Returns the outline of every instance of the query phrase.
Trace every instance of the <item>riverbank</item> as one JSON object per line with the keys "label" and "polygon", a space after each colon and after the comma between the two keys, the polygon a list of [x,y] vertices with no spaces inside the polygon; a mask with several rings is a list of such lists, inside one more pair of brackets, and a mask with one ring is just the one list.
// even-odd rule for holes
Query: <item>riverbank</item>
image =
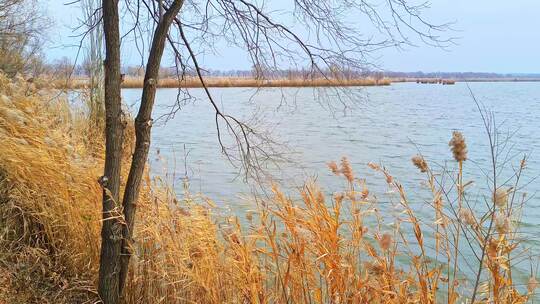
{"label": "riverbank", "polygon": [[[343,187],[331,194],[309,181],[294,194],[283,192],[277,184],[269,190],[270,195],[254,202],[243,220],[232,214],[221,214],[216,203],[199,194],[191,194],[186,182],[183,194],[178,194],[158,178],[153,180],[146,174],[139,201],[134,234],[133,257],[124,300],[127,303],[199,303],[436,303],[440,301],[459,303],[469,298],[475,285],[480,298],[493,303],[524,303],[532,296],[537,284],[534,277],[524,280],[508,275],[514,261],[506,258],[515,250],[518,255],[524,248],[513,225],[513,198],[505,191],[496,191],[493,219],[469,208],[468,204],[490,202],[494,193],[474,193],[459,210],[455,209],[470,181],[458,187],[441,188],[436,179],[454,180],[461,170],[467,151],[464,137],[457,132],[450,141],[455,161],[448,162],[449,172],[433,172],[428,160],[416,155],[408,166],[425,174],[425,185],[434,193],[424,208],[422,218],[413,211],[406,190],[387,168],[371,162],[357,170],[364,172],[370,170],[372,179],[379,179],[387,185],[388,193],[376,194],[362,175],[356,175],[347,157],[328,164],[329,170],[342,181]],[[97,181],[103,170],[104,156],[102,130],[95,128],[84,113],[78,112],[57,95],[24,80],[12,81],[0,76],[0,233],[0,303],[66,303],[97,302],[96,284],[99,264],[102,190]],[[133,149],[133,128],[129,123],[125,130],[127,141],[124,146],[122,180],[126,180]],[[460,272],[470,265],[482,271],[482,282],[463,278]],[[484,261],[470,260],[464,265],[463,256],[471,248],[477,254],[485,253]],[[388,221],[390,215],[385,208],[392,208],[397,216]],[[526,167],[523,162],[515,170]]]}

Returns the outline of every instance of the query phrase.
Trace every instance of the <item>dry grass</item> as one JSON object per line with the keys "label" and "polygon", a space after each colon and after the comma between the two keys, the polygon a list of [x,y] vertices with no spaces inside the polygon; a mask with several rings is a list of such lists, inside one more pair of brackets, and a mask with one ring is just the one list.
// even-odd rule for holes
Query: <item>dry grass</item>
{"label": "dry grass", "polygon": [[[307,79],[286,79],[288,78],[278,79],[260,80],[252,78],[236,77],[205,77],[205,84],[209,87],[318,87],[351,86],[369,86],[390,85],[392,81],[388,78],[379,79],[371,78],[347,79],[327,79],[323,78]],[[201,88],[202,84],[198,78],[194,77],[188,77],[181,80],[173,78],[168,78],[159,80],[158,87],[163,88]],[[88,79],[73,79],[69,81],[57,80],[55,83],[57,87],[76,89],[87,88]],[[122,85],[123,88],[143,88],[143,78],[126,77]]]}
{"label": "dry grass", "polygon": [[30,84],[20,80],[12,83],[2,76],[0,84],[0,246],[2,271],[8,275],[11,290],[17,292],[16,299],[10,299],[8,303],[39,302],[54,299],[67,302],[84,297],[88,289],[93,289],[98,253],[98,246],[100,210],[99,197],[100,190],[94,179],[99,174],[103,160],[99,158],[92,158],[86,147],[80,144],[83,134],[74,130],[79,122],[71,115],[67,103],[61,100],[48,101],[52,94],[35,91]]}
{"label": "dry grass", "polygon": [[[235,217],[225,218],[214,215],[213,203],[187,192],[180,201],[172,190],[158,179],[151,181],[147,176],[138,207],[135,238],[135,251],[124,303],[461,303],[474,292],[460,275],[464,265],[460,249],[472,246],[476,252],[485,252],[485,258],[473,265],[483,270],[476,292],[478,301],[489,303],[525,303],[536,287],[534,275],[517,290],[518,282],[511,275],[512,263],[511,254],[521,246],[515,232],[517,228],[505,229],[505,222],[514,223],[513,198],[500,191],[492,195],[495,212],[486,217],[464,203],[466,184],[462,183],[462,167],[466,157],[464,138],[457,136],[452,145],[458,170],[447,172],[459,186],[447,191],[437,181],[441,173],[434,173],[422,155],[412,160],[424,174],[433,198],[429,204],[433,214],[433,219],[420,219],[415,214],[402,185],[383,167],[371,163],[367,165],[385,181],[398,214],[392,226],[384,225],[379,203],[364,179],[357,178],[347,159],[328,164],[332,172],[344,179],[344,190],[327,196],[316,184],[307,183],[296,199],[289,197],[275,185],[272,198],[259,201],[253,212],[248,213],[244,225]],[[102,171],[103,159],[102,143],[88,142],[88,123],[84,115],[75,113],[60,99],[50,99],[50,92],[39,91],[23,80],[13,83],[0,76],[0,274],[0,301],[11,303],[53,303],[94,302],[100,239],[101,191],[96,180]],[[132,148],[129,142],[125,148],[127,161]],[[432,246],[425,238],[434,239]]]}

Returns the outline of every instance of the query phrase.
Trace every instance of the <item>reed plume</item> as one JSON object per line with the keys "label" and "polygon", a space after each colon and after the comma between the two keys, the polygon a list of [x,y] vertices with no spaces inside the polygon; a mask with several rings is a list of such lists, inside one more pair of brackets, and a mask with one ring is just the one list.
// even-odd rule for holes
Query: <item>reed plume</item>
{"label": "reed plume", "polygon": [[420,172],[424,173],[428,171],[428,166],[425,160],[422,156],[418,155],[414,155],[416,156],[413,156],[411,160],[412,160],[413,164],[420,170]]}
{"label": "reed plume", "polygon": [[455,160],[459,162],[467,160],[467,146],[465,140],[465,139],[462,133],[458,131],[454,131],[452,135],[452,139],[450,140],[449,145],[450,146]]}

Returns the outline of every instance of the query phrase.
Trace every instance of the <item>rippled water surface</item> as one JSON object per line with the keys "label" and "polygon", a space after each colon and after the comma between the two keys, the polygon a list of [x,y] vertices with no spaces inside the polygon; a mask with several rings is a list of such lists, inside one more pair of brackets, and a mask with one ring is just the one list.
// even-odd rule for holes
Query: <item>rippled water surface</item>
{"label": "rippled water surface", "polygon": [[[309,88],[263,89],[256,93],[254,89],[236,88],[211,89],[214,99],[228,113],[245,120],[257,115],[264,124],[259,128],[272,131],[272,138],[287,145],[286,156],[296,163],[281,165],[281,170],[272,171],[286,187],[297,186],[309,177],[316,177],[329,191],[341,189],[342,181],[333,177],[328,171],[325,163],[347,156],[351,161],[358,176],[377,180],[366,166],[368,162],[383,163],[396,178],[412,188],[418,188],[421,176],[411,164],[410,159],[419,150],[429,162],[441,165],[452,160],[448,145],[453,130],[461,130],[465,136],[469,147],[469,161],[465,163],[466,180],[478,178],[479,169],[490,170],[488,141],[481,117],[465,83],[449,86],[402,83],[384,87],[369,87],[353,89],[347,97],[330,89],[316,90]],[[175,173],[178,179],[182,178],[187,170],[192,189],[233,206],[243,204],[238,198],[238,193],[249,192],[250,188],[238,176],[238,172],[221,153],[217,138],[214,112],[200,89],[189,91],[197,100],[186,104],[165,124],[159,119],[153,131],[151,164],[154,172],[160,173],[165,166],[169,174]],[[479,101],[494,113],[500,131],[514,133],[507,147],[511,147],[511,155],[516,155],[515,164],[524,152],[530,155],[526,175],[530,180],[540,173],[539,152],[540,142],[540,83],[471,83],[470,87]],[[177,89],[161,89],[157,93],[155,119],[168,112],[177,97]],[[124,90],[123,94],[127,105],[137,105],[141,90]],[[531,195],[540,189],[540,182],[532,182],[526,189]],[[155,161],[157,149],[167,162]],[[539,201],[533,198],[529,204],[537,206]],[[350,106],[344,112],[342,102]],[[479,181],[477,187],[484,186],[485,182]],[[530,212],[540,216],[535,208]]]}

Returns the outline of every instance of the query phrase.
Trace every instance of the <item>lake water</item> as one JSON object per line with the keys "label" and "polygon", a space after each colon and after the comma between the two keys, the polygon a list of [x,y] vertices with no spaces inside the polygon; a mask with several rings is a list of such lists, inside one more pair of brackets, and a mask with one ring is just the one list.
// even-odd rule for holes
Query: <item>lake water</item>
{"label": "lake water", "polygon": [[[301,185],[308,177],[316,177],[329,191],[341,189],[342,182],[331,174],[325,165],[332,160],[339,160],[343,155],[348,157],[359,177],[373,178],[373,172],[366,167],[367,162],[382,163],[392,174],[407,186],[417,187],[423,176],[412,165],[410,159],[419,150],[429,162],[442,164],[453,159],[448,144],[453,130],[459,130],[465,135],[469,150],[469,161],[465,163],[465,171],[475,178],[478,167],[489,170],[489,156],[488,141],[481,117],[466,85],[462,82],[452,86],[398,83],[385,87],[365,87],[352,89],[352,101],[343,96],[338,101],[332,89],[315,90],[311,88],[260,89],[257,93],[254,89],[236,88],[211,88],[214,98],[226,112],[244,121],[256,115],[266,124],[260,129],[271,130],[273,140],[287,145],[282,150],[295,164],[281,164],[281,171],[273,170],[274,175],[288,187]],[[238,172],[221,153],[217,137],[214,112],[200,89],[194,89],[189,92],[197,99],[182,106],[175,116],[164,123],[163,119],[158,120],[153,129],[152,156],[150,162],[154,172],[161,173],[166,166],[168,174],[175,174],[179,181],[187,173],[194,191],[201,192],[213,199],[231,204],[237,203],[239,193],[249,192],[251,188],[238,177]],[[509,82],[505,83],[471,83],[470,87],[477,99],[493,112],[500,132],[514,132],[508,147],[512,146],[511,153],[516,154],[515,165],[524,152],[530,155],[525,176],[533,179],[540,171],[540,83]],[[177,97],[177,89],[159,89],[153,118],[169,112]],[[129,105],[137,105],[141,90],[123,90],[124,101]],[[540,182],[528,184],[527,191],[532,194],[540,190]],[[167,163],[156,161],[155,153],[158,149]],[[538,206],[538,199],[531,199],[530,204]],[[342,102],[350,106],[344,112]]]}
{"label": "lake water", "polygon": [[[425,207],[429,194],[422,182],[424,177],[411,163],[410,158],[420,151],[436,171],[441,165],[455,170],[455,165],[448,144],[454,129],[464,133],[470,155],[464,166],[464,181],[475,181],[467,190],[483,204],[482,195],[489,195],[487,183],[481,172],[490,174],[489,143],[480,113],[465,82],[447,86],[410,83],[397,83],[390,86],[353,88],[343,95],[330,88],[320,89],[305,88],[267,89],[225,88],[211,89],[214,98],[224,111],[243,121],[258,115],[263,123],[262,128],[271,131],[273,139],[288,146],[283,152],[293,163],[282,163],[279,170],[274,168],[269,171],[289,194],[294,195],[294,189],[310,178],[315,178],[329,193],[343,189],[344,182],[330,173],[326,164],[347,155],[358,177],[366,178],[370,193],[374,193],[388,213],[394,212],[390,204],[384,204],[387,188],[383,177],[367,167],[368,162],[382,164],[406,187],[411,203],[420,214],[432,219]],[[157,174],[167,174],[181,192],[182,177],[187,174],[192,192],[199,192],[213,199],[226,212],[239,215],[253,207],[248,195],[260,187],[244,183],[238,172],[221,152],[217,137],[214,111],[201,89],[194,89],[189,91],[196,100],[187,103],[165,124],[159,119],[153,129],[153,138],[150,161],[152,171]],[[501,183],[511,176],[524,153],[529,157],[522,181],[528,196],[527,205],[522,219],[526,243],[540,249],[540,199],[534,195],[540,190],[540,181],[535,179],[540,172],[540,82],[498,82],[494,83],[470,83],[470,88],[478,100],[488,109],[492,110],[502,139],[504,135],[513,134],[506,146],[500,145],[500,165],[509,160],[499,177]],[[170,107],[177,99],[177,89],[159,89],[157,95],[154,119],[170,111]],[[124,101],[129,105],[137,105],[141,90],[123,90]],[[350,106],[344,111],[343,104]],[[539,254],[536,249],[531,256]]]}

